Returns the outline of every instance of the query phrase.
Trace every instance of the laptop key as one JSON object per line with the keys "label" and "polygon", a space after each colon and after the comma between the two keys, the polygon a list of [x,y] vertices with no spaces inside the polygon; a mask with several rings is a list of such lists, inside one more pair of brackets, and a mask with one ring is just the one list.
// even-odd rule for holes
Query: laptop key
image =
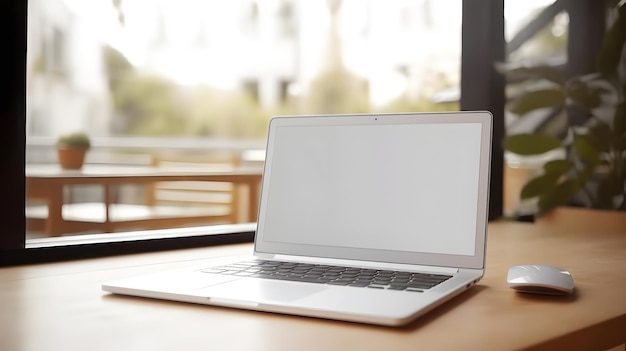
{"label": "laptop key", "polygon": [[409,287],[405,289],[405,291],[416,292],[423,293],[424,291],[420,289]]}
{"label": "laptop key", "polygon": [[347,281],[330,281],[325,284],[332,285],[339,285],[346,286],[351,284],[353,282]]}
{"label": "laptop key", "polygon": [[387,285],[393,280],[389,279],[386,279],[376,278],[372,281],[374,284]]}
{"label": "laptop key", "polygon": [[240,276],[251,276],[255,273],[251,273],[243,271],[242,272],[238,272],[231,275]]}
{"label": "laptop key", "polygon": [[370,288],[385,289],[386,287],[386,285],[375,284],[371,284],[366,287]]}
{"label": "laptop key", "polygon": [[418,284],[414,284],[410,283],[406,285],[410,288],[413,288],[422,290],[426,290],[432,288],[432,286],[430,285]]}
{"label": "laptop key", "polygon": [[397,290],[399,291],[404,290],[408,287],[402,286],[393,286],[393,285],[386,288],[389,290]]}
{"label": "laptop key", "polygon": [[357,281],[352,283],[348,285],[350,286],[355,287],[366,287],[370,285],[370,282],[361,282]]}
{"label": "laptop key", "polygon": [[201,272],[206,273],[218,274],[222,274],[227,270],[221,269],[215,269],[209,268],[211,269],[205,269],[201,270]]}

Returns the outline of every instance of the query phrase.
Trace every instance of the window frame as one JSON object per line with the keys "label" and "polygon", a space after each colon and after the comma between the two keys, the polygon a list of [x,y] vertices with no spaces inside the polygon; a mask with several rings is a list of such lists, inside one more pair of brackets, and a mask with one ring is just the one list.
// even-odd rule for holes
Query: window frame
{"label": "window frame", "polygon": [[505,133],[505,77],[496,70],[494,62],[504,62],[506,42],[505,37],[504,0],[483,0],[477,1],[463,0],[462,9],[462,31],[460,101],[460,110],[489,110],[493,115],[493,134],[491,156],[491,165],[489,211],[489,220],[500,218],[503,214],[504,166],[504,151],[502,143]]}
{"label": "window frame", "polygon": [[[255,231],[249,226],[222,226],[201,232],[183,230],[139,238],[131,235],[125,240],[116,241],[76,239],[70,244],[55,246],[49,240],[47,245],[27,245],[25,237],[25,164],[26,120],[26,76],[27,0],[9,0],[0,3],[0,36],[6,52],[10,53],[7,64],[0,66],[0,128],[2,135],[0,146],[4,151],[0,156],[5,165],[3,178],[5,182],[4,196],[0,197],[2,205],[0,215],[4,228],[0,237],[0,266],[66,260],[164,250],[210,246],[253,241]],[[478,13],[486,19],[478,23],[490,23],[490,19],[503,17],[503,0],[462,0],[463,12],[463,48],[472,48],[468,44],[480,41],[482,47],[486,47],[488,60],[477,61],[472,49],[461,51],[461,86],[463,92],[464,82],[473,81],[471,71],[491,70],[490,78],[497,79],[491,63],[504,49],[504,43],[491,44],[490,36],[482,36],[494,30],[498,32],[495,38],[499,40],[501,29],[503,38],[503,21],[478,27],[475,20],[469,21],[465,19]],[[471,90],[483,92],[470,95],[462,94],[461,109],[482,109],[491,111],[494,115],[494,146],[492,162],[492,172],[490,199],[490,220],[502,216],[502,152],[499,141],[504,133],[502,125],[504,90],[496,81],[485,90],[473,88]],[[468,69],[468,64],[474,68]],[[475,70],[475,65],[481,66]]]}
{"label": "window frame", "polygon": [[1,41],[6,48],[4,52],[13,53],[7,57],[6,64],[0,66],[0,119],[2,138],[0,138],[0,146],[3,151],[0,156],[3,164],[3,178],[6,184],[1,201],[0,219],[4,225],[3,233],[0,237],[1,258],[5,256],[5,251],[23,249],[25,245],[25,222],[19,218],[24,218],[25,192],[24,176],[25,156],[26,69],[26,31],[27,1],[20,1],[14,0],[2,2],[0,6],[0,35]]}

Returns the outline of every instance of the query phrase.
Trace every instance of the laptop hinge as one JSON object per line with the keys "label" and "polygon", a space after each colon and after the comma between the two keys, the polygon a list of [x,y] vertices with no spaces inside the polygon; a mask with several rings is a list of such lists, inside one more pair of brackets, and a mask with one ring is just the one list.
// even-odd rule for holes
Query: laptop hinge
{"label": "laptop hinge", "polygon": [[277,255],[256,253],[255,256],[261,259],[300,262],[315,264],[323,264],[349,266],[364,268],[366,268],[400,270],[425,272],[429,272],[441,274],[453,274],[459,272],[459,268],[451,267],[444,267],[421,265],[402,264],[396,263],[377,262],[353,260],[335,259],[328,258],[308,257],[285,255]]}

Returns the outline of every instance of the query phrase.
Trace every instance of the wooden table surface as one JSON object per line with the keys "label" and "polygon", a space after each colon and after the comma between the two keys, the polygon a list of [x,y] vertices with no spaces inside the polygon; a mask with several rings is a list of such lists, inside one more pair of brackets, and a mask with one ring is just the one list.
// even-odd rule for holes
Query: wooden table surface
{"label": "wooden table surface", "polygon": [[[521,349],[548,350],[604,350],[626,343],[626,214],[567,209],[535,224],[505,221],[490,223],[489,228],[486,276],[475,287],[406,327],[392,328],[351,323],[113,295],[100,290],[103,281],[189,265],[213,262],[230,256],[251,254],[252,244],[242,244],[3,268],[0,272],[0,350],[377,350],[498,350]],[[576,293],[573,297],[557,297],[516,293],[507,287],[505,280],[508,267],[516,264],[551,264],[570,270],[575,281]]]}

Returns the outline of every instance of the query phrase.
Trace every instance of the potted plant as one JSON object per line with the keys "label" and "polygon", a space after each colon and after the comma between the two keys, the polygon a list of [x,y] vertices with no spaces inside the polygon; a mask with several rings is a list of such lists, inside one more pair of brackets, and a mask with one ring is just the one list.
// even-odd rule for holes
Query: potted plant
{"label": "potted plant", "polygon": [[[544,163],[541,174],[530,180],[523,186],[520,196],[521,200],[536,200],[536,216],[542,216],[558,206],[573,205],[599,209],[626,210],[626,5],[622,4],[616,7],[617,18],[605,35],[602,47],[598,54],[596,72],[584,75],[565,78],[560,70],[550,66],[532,67],[499,67],[511,78],[520,79],[523,91],[509,103],[508,110],[520,118],[546,111],[550,121],[567,121],[564,131],[546,131],[509,135],[504,139],[504,148],[514,154],[527,156],[541,155],[559,148],[566,150],[564,158]],[[584,120],[574,125],[567,120],[567,112],[573,110],[581,111]]]}
{"label": "potted plant", "polygon": [[63,169],[81,169],[84,162],[86,152],[91,146],[90,137],[85,133],[77,132],[62,136],[58,139],[57,146],[58,159],[60,164]]}

